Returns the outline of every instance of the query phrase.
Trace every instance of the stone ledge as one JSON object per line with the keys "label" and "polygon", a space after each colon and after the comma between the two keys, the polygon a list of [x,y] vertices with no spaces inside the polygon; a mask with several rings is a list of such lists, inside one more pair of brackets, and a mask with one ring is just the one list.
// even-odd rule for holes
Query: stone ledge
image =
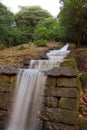
{"label": "stone ledge", "polygon": [[77,77],[77,71],[75,69],[67,67],[61,67],[59,68],[54,68],[51,70],[46,71],[45,74],[45,75],[50,76],[58,76],[71,77]]}
{"label": "stone ledge", "polygon": [[10,66],[0,66],[0,74],[5,75],[11,76],[16,75],[17,75],[18,71],[18,69]]}

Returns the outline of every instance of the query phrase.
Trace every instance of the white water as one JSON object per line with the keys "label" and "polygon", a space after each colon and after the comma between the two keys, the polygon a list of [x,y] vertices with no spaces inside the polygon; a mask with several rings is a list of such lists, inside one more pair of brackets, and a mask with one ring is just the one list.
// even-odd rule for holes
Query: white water
{"label": "white water", "polygon": [[54,67],[59,67],[60,65],[60,64],[69,53],[71,51],[67,50],[69,45],[69,44],[66,44],[62,49],[58,50],[54,50],[47,53],[48,59],[49,60],[31,60],[31,62],[29,68],[30,69],[20,69],[20,70],[17,77],[17,83],[15,93],[15,100],[13,106],[12,115],[11,113],[10,121],[6,130],[36,130],[36,126],[38,122],[38,118],[37,117],[39,114],[41,105],[42,97],[44,91],[46,79],[46,77],[43,72],[42,70],[46,70],[51,69]]}

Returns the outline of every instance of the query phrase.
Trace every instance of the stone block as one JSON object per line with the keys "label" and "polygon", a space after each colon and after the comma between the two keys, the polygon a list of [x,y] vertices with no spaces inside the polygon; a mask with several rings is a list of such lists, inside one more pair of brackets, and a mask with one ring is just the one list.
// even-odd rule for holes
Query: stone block
{"label": "stone block", "polygon": [[60,87],[64,87],[62,86],[67,87],[78,87],[78,82],[77,78],[67,78],[61,77],[63,78],[58,78],[57,81],[57,86]]}
{"label": "stone block", "polygon": [[55,77],[48,76],[46,82],[46,86],[50,86],[55,87],[57,83],[57,78]]}
{"label": "stone block", "polygon": [[53,88],[53,87],[46,86],[45,91],[45,96],[49,96],[58,97],[71,98],[77,98],[78,92],[77,88],[68,88],[60,87],[62,88],[56,87]]}
{"label": "stone block", "polygon": [[13,103],[12,99],[13,100],[12,94],[8,93],[0,93],[0,110],[7,111],[10,109],[11,105]]}
{"label": "stone block", "polygon": [[7,75],[0,75],[0,83],[9,83],[10,81],[10,77]]}
{"label": "stone block", "polygon": [[46,71],[45,74],[48,76],[57,77],[61,77],[59,76],[64,77],[77,77],[77,70],[68,66],[69,67],[56,67],[51,70]]}
{"label": "stone block", "polygon": [[17,83],[14,82],[10,83],[9,88],[9,90],[8,91],[12,93],[13,93],[16,86],[16,84]]}
{"label": "stone block", "polygon": [[0,120],[3,120],[3,118],[6,118],[7,114],[7,112],[5,111],[0,110]]}
{"label": "stone block", "polygon": [[80,130],[74,126],[70,125],[63,124],[59,123],[47,122],[45,122],[44,128],[45,126],[44,130]]}
{"label": "stone block", "polygon": [[54,97],[45,97],[44,104],[49,107],[57,107],[58,105],[58,99]]}
{"label": "stone block", "polygon": [[45,109],[42,115],[43,120],[48,121],[59,123],[62,123],[72,125],[76,125],[77,123],[78,114],[80,114],[76,111],[64,110],[65,109],[55,108],[45,108]]}
{"label": "stone block", "polygon": [[64,109],[75,110],[75,111],[79,109],[79,103],[78,99],[73,99],[65,98],[61,98],[59,102],[59,103],[58,107]]}
{"label": "stone block", "polygon": [[5,93],[9,91],[10,84],[8,83],[0,83],[0,92],[1,92]]}

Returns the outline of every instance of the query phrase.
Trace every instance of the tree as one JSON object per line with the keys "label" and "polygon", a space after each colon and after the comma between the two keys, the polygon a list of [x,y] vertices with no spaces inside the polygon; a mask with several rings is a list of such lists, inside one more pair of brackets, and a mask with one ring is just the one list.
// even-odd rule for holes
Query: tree
{"label": "tree", "polygon": [[27,41],[32,40],[34,39],[33,35],[34,29],[38,23],[40,21],[45,19],[46,18],[52,17],[50,13],[47,11],[38,6],[28,6],[26,7],[21,7],[21,9],[15,16],[17,27],[18,27],[22,30],[24,34],[23,35],[23,40]]}
{"label": "tree", "polygon": [[51,41],[49,40],[53,40],[57,41],[61,40],[61,37],[63,37],[62,30],[62,29],[59,22],[57,21],[58,20],[52,17],[50,18],[46,18],[42,21],[39,22],[34,31],[34,35],[35,39],[45,39]]}
{"label": "tree", "polygon": [[7,9],[1,2],[0,4],[0,41],[2,42],[6,42],[6,38],[8,37],[8,33],[7,33],[10,28],[13,24],[13,14],[9,11]]}
{"label": "tree", "polygon": [[4,44],[5,46],[9,46],[18,44],[21,33],[22,32],[18,29],[17,29],[15,24],[14,17],[13,13],[8,10],[6,6],[4,6],[1,2],[0,5],[0,42]]}
{"label": "tree", "polygon": [[62,27],[63,27],[65,38],[71,41],[77,42],[77,44],[79,44],[83,42],[85,42],[86,44],[87,40],[87,1],[85,0],[60,0],[60,2],[62,2],[61,10],[59,15],[58,18],[59,21]]}

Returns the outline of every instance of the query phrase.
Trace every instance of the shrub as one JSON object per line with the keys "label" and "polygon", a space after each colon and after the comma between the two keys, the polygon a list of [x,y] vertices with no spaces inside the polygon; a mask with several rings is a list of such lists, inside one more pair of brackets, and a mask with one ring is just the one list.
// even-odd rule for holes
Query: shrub
{"label": "shrub", "polygon": [[34,44],[38,46],[39,47],[46,47],[47,45],[47,41],[42,39],[40,39],[35,41],[34,40]]}
{"label": "shrub", "polygon": [[35,29],[34,34],[34,39],[48,39],[48,31],[46,27],[41,26],[37,26]]}
{"label": "shrub", "polygon": [[26,46],[23,44],[19,46],[18,50],[22,50],[26,49]]}

